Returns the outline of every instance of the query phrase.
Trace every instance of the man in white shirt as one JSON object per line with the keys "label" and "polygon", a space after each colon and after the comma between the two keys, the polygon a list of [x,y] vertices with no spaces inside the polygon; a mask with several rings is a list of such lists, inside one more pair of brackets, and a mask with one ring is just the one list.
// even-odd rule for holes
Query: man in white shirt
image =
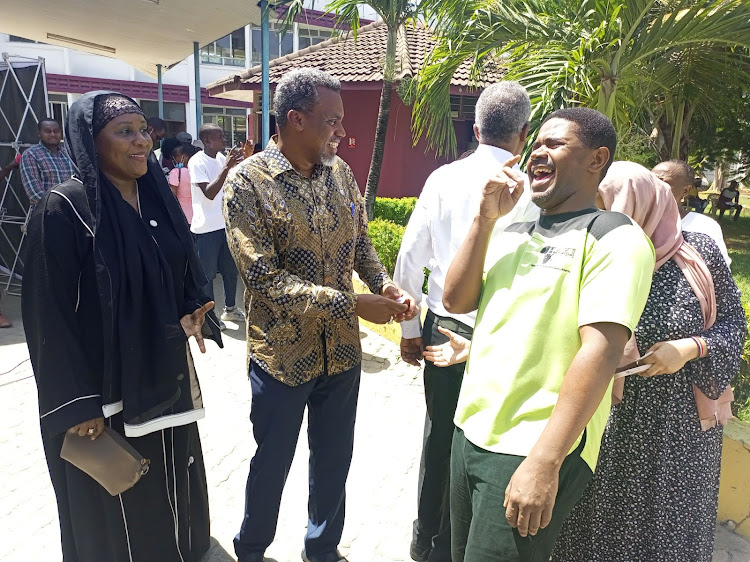
{"label": "man in white shirt", "polygon": [[[471,155],[436,170],[427,180],[405,232],[395,270],[394,282],[415,297],[418,305],[422,297],[423,267],[431,269],[426,302],[428,311],[423,330],[418,317],[402,323],[401,355],[404,361],[418,367],[425,345],[440,345],[449,339],[439,328],[447,329],[467,338],[471,337],[476,314],[449,314],[442,305],[442,298],[446,272],[465,238],[478,208],[483,188],[489,179],[501,171],[504,163],[521,152],[528,132],[530,111],[529,95],[519,83],[502,82],[486,88],[477,101],[474,131],[480,145]],[[443,368],[425,360],[424,381],[427,410],[418,492],[418,517],[415,521],[410,552],[412,560],[438,562],[451,561],[450,544],[449,483],[451,444],[454,428],[453,420],[464,368],[463,363]],[[536,221],[540,210],[531,201],[530,192],[527,186],[514,210],[497,223],[496,230],[501,230],[513,222]]]}
{"label": "man in white shirt", "polygon": [[695,179],[695,173],[693,169],[687,162],[679,160],[669,160],[656,165],[652,170],[661,180],[670,185],[673,194],[680,208],[683,231],[702,233],[712,238],[719,248],[728,266],[732,263],[728,253],[721,227],[717,221],[701,213],[689,211],[682,203],[692,187]]}
{"label": "man in white shirt", "polygon": [[230,169],[242,161],[244,156],[241,148],[232,148],[227,159],[222,152],[225,148],[225,140],[223,130],[215,124],[203,124],[199,130],[199,137],[205,149],[196,153],[188,162],[193,210],[191,230],[195,235],[197,251],[208,282],[205,288],[207,295],[214,301],[213,282],[217,272],[221,274],[225,295],[225,305],[221,320],[221,328],[225,329],[224,320],[244,323],[245,319],[242,309],[236,306],[236,292],[238,272],[227,243],[223,211],[224,182]]}

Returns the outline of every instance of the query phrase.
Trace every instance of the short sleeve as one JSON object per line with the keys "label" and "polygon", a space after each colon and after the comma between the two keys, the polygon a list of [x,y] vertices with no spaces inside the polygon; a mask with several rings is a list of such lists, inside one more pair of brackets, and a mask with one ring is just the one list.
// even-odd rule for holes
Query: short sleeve
{"label": "short sleeve", "polygon": [[208,183],[211,181],[208,176],[208,172],[204,164],[197,160],[191,159],[188,164],[188,167],[191,179],[192,182],[197,184],[204,183]]}
{"label": "short sleeve", "polygon": [[642,230],[627,219],[627,223],[620,222],[609,229],[605,223],[617,222],[616,217],[604,217],[604,228],[591,229],[588,236],[582,271],[579,301],[578,326],[604,322],[623,325],[633,332],[645,307],[649,295],[655,263],[653,246]]}

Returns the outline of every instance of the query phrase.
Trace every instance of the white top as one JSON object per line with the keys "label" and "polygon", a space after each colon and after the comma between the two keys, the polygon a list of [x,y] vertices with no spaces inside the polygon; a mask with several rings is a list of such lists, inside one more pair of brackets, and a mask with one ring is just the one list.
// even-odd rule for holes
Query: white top
{"label": "white top", "polygon": [[703,214],[695,212],[689,212],[682,220],[682,230],[689,232],[696,232],[704,234],[708,236],[714,240],[719,248],[728,266],[731,264],[731,259],[728,254],[721,227],[715,220]]}
{"label": "white top", "polygon": [[221,153],[217,153],[216,158],[211,158],[203,151],[199,151],[188,161],[188,168],[191,180],[191,188],[193,215],[191,225],[191,232],[198,234],[210,233],[225,228],[223,213],[223,205],[224,187],[222,186],[213,200],[206,197],[198,183],[210,183],[219,176],[227,158]]}
{"label": "white top", "polygon": [[[428,283],[427,307],[436,315],[451,317],[473,328],[477,312],[466,314],[451,314],[446,311],[442,303],[445,278],[450,265],[467,235],[478,209],[483,187],[491,176],[501,171],[502,165],[513,156],[509,151],[481,143],[474,153],[465,158],[443,166],[431,174],[427,180],[405,231],[395,269],[394,283],[414,297],[418,304],[422,301],[423,268],[427,267],[431,272]],[[513,211],[496,222],[495,233],[515,222],[536,221],[539,215],[539,208],[531,202],[530,189],[526,178],[523,194]],[[401,323],[403,338],[415,338],[421,336],[420,316]]]}

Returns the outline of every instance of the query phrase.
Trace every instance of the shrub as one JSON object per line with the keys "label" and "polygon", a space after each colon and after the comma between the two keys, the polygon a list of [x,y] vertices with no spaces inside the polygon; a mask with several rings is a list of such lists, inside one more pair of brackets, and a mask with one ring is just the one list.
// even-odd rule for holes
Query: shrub
{"label": "shrub", "polygon": [[383,198],[377,197],[375,203],[373,214],[374,219],[383,219],[402,226],[406,226],[416,204],[417,197],[393,198]]}
{"label": "shrub", "polygon": [[389,220],[385,220],[381,218],[375,218],[369,222],[368,229],[369,236],[376,250],[381,262],[391,277],[393,275],[405,228],[405,227]]}

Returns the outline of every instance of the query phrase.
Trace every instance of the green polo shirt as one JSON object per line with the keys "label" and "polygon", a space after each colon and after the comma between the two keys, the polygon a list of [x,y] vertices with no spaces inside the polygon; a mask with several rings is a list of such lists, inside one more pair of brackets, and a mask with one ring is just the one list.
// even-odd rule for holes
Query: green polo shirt
{"label": "green polo shirt", "polygon": [[[650,239],[624,214],[595,210],[540,217],[537,222],[516,223],[492,238],[485,262],[484,281],[470,353],[454,420],[469,441],[488,451],[527,457],[543,431],[556,404],[564,377],[581,345],[579,327],[604,322],[621,324],[633,332],[644,308],[649,293],[654,267],[654,253]],[[610,407],[609,390],[586,427],[587,438],[582,457],[594,471]]]}

